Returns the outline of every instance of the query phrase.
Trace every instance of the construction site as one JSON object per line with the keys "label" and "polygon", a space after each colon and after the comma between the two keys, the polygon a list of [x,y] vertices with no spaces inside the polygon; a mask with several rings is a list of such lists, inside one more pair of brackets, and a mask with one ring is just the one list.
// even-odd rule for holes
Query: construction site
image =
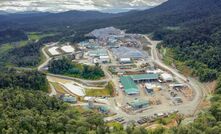
{"label": "construction site", "polygon": [[[75,106],[82,106],[91,109],[96,109],[100,112],[107,115],[112,115],[106,120],[111,121],[115,121],[126,124],[133,119],[138,124],[143,124],[140,118],[145,116],[149,120],[151,116],[162,117],[169,115],[171,113],[177,113],[177,112],[188,115],[190,112],[194,112],[198,104],[200,94],[193,86],[187,78],[169,68],[169,67],[158,61],[158,55],[154,53],[155,47],[145,35],[135,34],[128,34],[121,30],[110,27],[112,28],[107,28],[95,30],[88,34],[88,35],[96,37],[95,39],[89,39],[74,45],[69,44],[48,46],[45,52],[49,58],[57,56],[68,56],[75,62],[82,64],[92,65],[99,64],[105,73],[105,78],[101,80],[86,80],[64,76],[53,75],[53,74],[48,75],[48,79],[57,96],[63,95],[61,99]],[[112,83],[112,88],[107,87],[108,83]],[[148,51],[143,49],[149,47]]]}

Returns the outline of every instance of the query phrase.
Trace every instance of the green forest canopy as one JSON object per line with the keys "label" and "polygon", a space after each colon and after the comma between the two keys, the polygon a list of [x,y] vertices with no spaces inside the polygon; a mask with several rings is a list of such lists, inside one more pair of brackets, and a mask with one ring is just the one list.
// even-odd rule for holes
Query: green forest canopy
{"label": "green forest canopy", "polygon": [[97,64],[94,66],[90,66],[82,64],[76,63],[72,63],[72,61],[67,58],[64,57],[61,59],[54,60],[49,63],[49,72],[52,73],[57,74],[61,74],[75,77],[79,78],[88,79],[93,79],[91,80],[99,79],[105,76],[103,71],[99,65]]}
{"label": "green forest canopy", "polygon": [[0,76],[0,89],[3,88],[23,88],[27,90],[31,90],[48,91],[48,82],[46,78],[46,75],[37,71],[26,71],[11,69],[7,69],[3,68],[5,69],[1,69]]}

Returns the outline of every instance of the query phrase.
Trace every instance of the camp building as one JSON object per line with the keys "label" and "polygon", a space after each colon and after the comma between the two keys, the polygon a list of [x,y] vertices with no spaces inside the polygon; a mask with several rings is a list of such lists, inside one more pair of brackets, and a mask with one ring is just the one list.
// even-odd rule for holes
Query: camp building
{"label": "camp building", "polygon": [[153,81],[158,79],[159,77],[159,75],[157,74],[142,74],[138,75],[134,75],[122,76],[120,77],[120,81],[124,88],[125,93],[129,95],[139,94],[139,90],[136,84],[136,83],[149,81]]}
{"label": "camp building", "polygon": [[145,108],[149,106],[149,102],[146,100],[138,99],[137,99],[133,100],[133,101],[128,103],[128,105],[130,105],[133,109],[137,110],[138,109]]}
{"label": "camp building", "polygon": [[131,75],[131,79],[132,78],[134,82],[148,82],[157,80],[159,77],[159,75],[157,74],[141,74],[137,75]]}
{"label": "camp building", "polygon": [[130,76],[124,76],[120,77],[120,80],[124,88],[125,93],[129,95],[132,95],[140,93],[139,92],[139,90],[137,86],[133,80],[132,80]]}

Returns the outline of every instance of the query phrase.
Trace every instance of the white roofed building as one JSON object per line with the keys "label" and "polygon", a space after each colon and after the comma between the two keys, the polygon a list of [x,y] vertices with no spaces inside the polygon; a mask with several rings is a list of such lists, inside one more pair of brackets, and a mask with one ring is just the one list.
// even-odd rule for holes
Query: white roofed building
{"label": "white roofed building", "polygon": [[48,49],[49,53],[53,56],[61,54],[56,50],[60,47],[52,47]]}
{"label": "white roofed building", "polygon": [[151,74],[162,74],[164,72],[162,70],[158,69],[156,70],[146,70],[146,73]]}
{"label": "white roofed building", "polygon": [[67,90],[76,95],[82,97],[86,95],[86,94],[83,88],[82,88],[71,83],[64,83],[66,84],[62,84]]}
{"label": "white roofed building", "polygon": [[75,50],[72,46],[68,45],[64,46],[62,46],[61,49],[63,51],[66,53],[71,53],[75,51]]}
{"label": "white roofed building", "polygon": [[164,73],[160,75],[160,78],[165,82],[170,82],[174,81],[173,76],[171,74],[167,73]]}
{"label": "white roofed building", "polygon": [[131,59],[129,58],[121,58],[120,57],[119,62],[123,64],[132,63]]}
{"label": "white roofed building", "polygon": [[106,63],[110,62],[110,60],[109,56],[100,56],[99,58],[101,63]]}

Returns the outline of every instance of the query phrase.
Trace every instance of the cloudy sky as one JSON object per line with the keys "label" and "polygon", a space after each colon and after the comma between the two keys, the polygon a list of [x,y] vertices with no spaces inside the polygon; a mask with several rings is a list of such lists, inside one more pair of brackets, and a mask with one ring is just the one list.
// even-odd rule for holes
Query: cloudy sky
{"label": "cloudy sky", "polygon": [[167,0],[0,0],[0,10],[11,11],[11,12],[18,11],[43,11],[58,12],[72,10],[93,10],[110,11],[114,11],[114,10],[118,11],[122,11],[132,9],[141,9],[150,7],[158,5]]}

